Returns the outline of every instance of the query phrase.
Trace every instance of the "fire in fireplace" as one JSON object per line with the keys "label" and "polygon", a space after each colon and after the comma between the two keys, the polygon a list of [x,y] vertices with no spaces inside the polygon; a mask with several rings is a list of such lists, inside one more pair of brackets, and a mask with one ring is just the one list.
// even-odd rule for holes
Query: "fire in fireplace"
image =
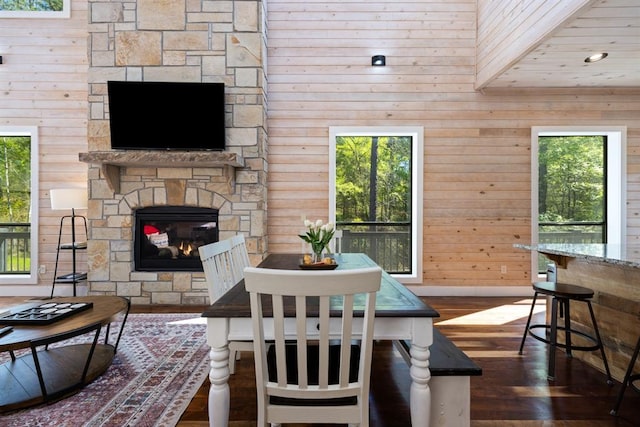
{"label": "fire in fireplace", "polygon": [[176,206],[158,206],[138,209],[134,211],[134,266],[136,271],[204,271],[197,251],[200,246],[218,241],[218,210],[207,208]]}

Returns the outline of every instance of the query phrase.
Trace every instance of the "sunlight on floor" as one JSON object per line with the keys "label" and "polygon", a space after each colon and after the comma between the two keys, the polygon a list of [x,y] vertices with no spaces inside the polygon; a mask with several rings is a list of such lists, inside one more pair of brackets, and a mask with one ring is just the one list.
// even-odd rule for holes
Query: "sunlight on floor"
{"label": "sunlight on floor", "polygon": [[557,386],[541,385],[539,386],[517,386],[509,387],[513,395],[523,397],[576,397],[581,395],[579,393],[571,392],[567,386]]}
{"label": "sunlight on floor", "polygon": [[194,324],[199,324],[206,325],[206,318],[200,317],[193,317],[195,318],[191,318],[177,321],[169,322],[167,323],[173,325]]}
{"label": "sunlight on floor", "polygon": [[[501,325],[509,323],[519,319],[528,317],[531,306],[532,299],[524,299],[511,304],[505,305],[454,318],[436,323],[436,325]],[[537,299],[533,314],[541,313],[545,311],[546,303],[545,299]]]}

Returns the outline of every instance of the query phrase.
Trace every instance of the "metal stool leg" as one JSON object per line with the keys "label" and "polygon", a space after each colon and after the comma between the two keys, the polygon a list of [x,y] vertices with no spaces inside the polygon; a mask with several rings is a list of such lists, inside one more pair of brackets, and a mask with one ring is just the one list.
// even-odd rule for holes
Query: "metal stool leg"
{"label": "metal stool leg", "polygon": [[555,378],[555,356],[557,341],[557,326],[558,304],[558,299],[553,296],[552,303],[551,328],[549,356],[548,367],[548,372],[547,379],[553,381]]}
{"label": "metal stool leg", "polygon": [[595,317],[591,302],[591,301],[587,300],[586,302],[588,306],[598,346],[599,346],[603,362],[607,377],[607,384],[613,385],[613,381],[611,376],[609,367],[605,352],[604,345],[600,335],[598,326]]}
{"label": "metal stool leg", "polygon": [[524,331],[519,350],[519,352],[520,356],[523,352],[523,349],[525,341],[526,338],[529,332],[529,328],[534,310],[536,301],[539,292],[535,292],[534,295],[529,315]]}
{"label": "metal stool leg", "polygon": [[637,359],[640,352],[640,338],[639,338],[634,351],[622,383],[622,385],[616,400],[614,407],[610,412],[614,416],[618,415],[618,411],[622,401],[626,389],[632,381],[633,376],[636,380],[640,379],[640,374],[635,375],[631,375],[632,372]]}
{"label": "metal stool leg", "polygon": [[562,300],[562,304],[564,308],[565,328],[565,348],[567,357],[572,357],[572,348],[571,329],[570,306],[570,299],[565,299],[567,300]]}

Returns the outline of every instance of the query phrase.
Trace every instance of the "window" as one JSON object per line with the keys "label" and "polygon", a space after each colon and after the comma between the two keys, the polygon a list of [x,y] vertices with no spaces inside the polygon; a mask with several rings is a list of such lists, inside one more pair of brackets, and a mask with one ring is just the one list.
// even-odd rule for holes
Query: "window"
{"label": "window", "polygon": [[[612,128],[554,128],[533,128],[532,133],[532,243],[599,243],[622,244],[626,241],[624,233],[626,228],[625,199],[626,156],[625,149],[626,129],[618,127]],[[541,256],[532,260],[532,270],[540,273],[544,272],[547,259]]]}
{"label": "window", "polygon": [[407,283],[420,283],[422,279],[422,219],[423,127],[365,127],[361,128],[331,127],[330,135],[330,219],[342,233],[341,247],[343,252],[362,252],[367,254],[385,270],[401,281]]}
{"label": "window", "polygon": [[36,127],[0,127],[0,283],[15,284],[37,284],[38,249],[37,251],[38,233],[37,219],[38,211],[38,184],[37,154],[38,140]]}

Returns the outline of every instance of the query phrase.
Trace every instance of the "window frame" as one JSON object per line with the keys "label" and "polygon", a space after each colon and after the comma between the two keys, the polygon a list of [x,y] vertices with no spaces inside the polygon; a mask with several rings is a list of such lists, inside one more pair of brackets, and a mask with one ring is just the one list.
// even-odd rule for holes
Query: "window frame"
{"label": "window frame", "polygon": [[412,190],[412,204],[411,208],[412,224],[412,258],[411,263],[413,271],[409,274],[392,274],[392,276],[402,283],[413,284],[421,284],[423,279],[422,275],[423,255],[423,191],[424,161],[424,128],[420,126],[337,126],[329,128],[329,220],[335,224],[336,218],[336,138],[340,136],[412,136],[412,180],[411,184]]}
{"label": "window frame", "polygon": [[0,285],[11,285],[38,284],[38,277],[39,253],[38,249],[39,235],[39,175],[38,160],[39,156],[38,151],[39,143],[37,126],[0,126],[0,136],[25,136],[29,137],[31,142],[30,151],[30,164],[31,170],[30,183],[31,187],[30,230],[30,238],[31,262],[29,274],[0,274]]}
{"label": "window frame", "polygon": [[[539,144],[537,139],[541,136],[607,136],[607,151],[605,155],[607,160],[607,175],[606,180],[607,186],[606,217],[607,243],[613,248],[618,247],[622,249],[626,244],[626,165],[627,161],[626,144],[626,136],[627,130],[626,126],[538,126],[532,127],[531,136],[531,244],[536,246],[539,242],[538,237],[539,228],[538,224],[539,210],[538,186],[539,182],[538,163]],[[531,263],[531,277],[541,277],[538,273],[538,256],[532,256]]]}

